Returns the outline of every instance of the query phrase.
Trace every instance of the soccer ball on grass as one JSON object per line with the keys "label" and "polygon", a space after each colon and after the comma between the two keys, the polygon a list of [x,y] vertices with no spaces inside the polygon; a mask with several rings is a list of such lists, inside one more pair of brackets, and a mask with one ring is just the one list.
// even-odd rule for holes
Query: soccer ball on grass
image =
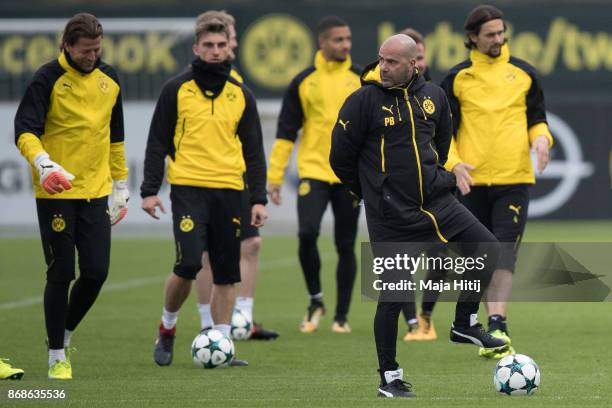
{"label": "soccer ball on grass", "polygon": [[540,371],[538,365],[530,357],[520,354],[505,356],[498,362],[494,370],[494,374],[493,378],[495,387],[498,392],[508,395],[530,395],[536,392],[540,385]]}
{"label": "soccer ball on grass", "polygon": [[233,341],[218,330],[211,329],[202,332],[195,337],[191,347],[191,353],[194,364],[198,367],[203,368],[214,368],[228,365],[233,360],[235,351]]}
{"label": "soccer ball on grass", "polygon": [[252,322],[244,315],[240,309],[235,308],[232,315],[231,324],[231,336],[233,340],[246,340],[251,337],[252,327]]}

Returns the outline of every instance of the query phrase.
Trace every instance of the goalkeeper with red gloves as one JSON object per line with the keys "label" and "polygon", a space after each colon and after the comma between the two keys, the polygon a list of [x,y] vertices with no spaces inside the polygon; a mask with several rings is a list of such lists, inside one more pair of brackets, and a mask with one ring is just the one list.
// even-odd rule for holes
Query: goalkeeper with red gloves
{"label": "goalkeeper with red gloves", "polygon": [[[127,187],[128,170],[125,163],[123,118],[121,89],[114,69],[100,60],[103,29],[96,16],[82,13],[72,17],[66,25],[61,42],[61,51],[58,58],[42,66],[35,74],[25,93],[15,117],[15,141],[21,153],[31,165],[39,224],[47,269],[44,296],[44,309],[49,351],[49,379],[72,379],[72,369],[69,355],[71,335],[95,301],[108,274],[110,254],[110,228],[126,215],[129,195]],[[75,279],[75,248],[77,253],[80,275],[69,292],[70,282]],[[112,194],[110,209],[107,197]]]}

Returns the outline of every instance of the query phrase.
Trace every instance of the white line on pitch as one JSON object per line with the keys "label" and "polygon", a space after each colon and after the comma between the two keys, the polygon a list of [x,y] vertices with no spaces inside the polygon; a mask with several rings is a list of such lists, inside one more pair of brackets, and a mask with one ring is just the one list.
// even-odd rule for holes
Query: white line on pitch
{"label": "white line on pitch", "polygon": [[[102,290],[103,293],[114,292],[158,283],[164,281],[168,276],[154,276],[156,277],[140,278],[118,283],[110,283],[105,285]],[[39,295],[38,297],[30,297],[15,301],[0,304],[0,310],[10,310],[35,305],[41,304],[43,300]],[[291,266],[298,263],[297,257],[284,257],[260,263],[260,270],[273,269],[285,266]],[[331,257],[334,254],[330,252],[321,253],[321,259],[325,260]]]}

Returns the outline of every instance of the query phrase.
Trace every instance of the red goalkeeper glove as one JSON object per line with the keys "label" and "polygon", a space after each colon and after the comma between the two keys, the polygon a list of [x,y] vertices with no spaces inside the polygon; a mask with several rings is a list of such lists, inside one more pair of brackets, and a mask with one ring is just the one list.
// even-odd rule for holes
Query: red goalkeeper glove
{"label": "red goalkeeper glove", "polygon": [[41,152],[35,157],[34,164],[39,173],[40,184],[46,192],[52,195],[58,193],[71,189],[73,185],[69,182],[76,177],[63,168],[63,167],[49,159],[49,155],[45,152]]}

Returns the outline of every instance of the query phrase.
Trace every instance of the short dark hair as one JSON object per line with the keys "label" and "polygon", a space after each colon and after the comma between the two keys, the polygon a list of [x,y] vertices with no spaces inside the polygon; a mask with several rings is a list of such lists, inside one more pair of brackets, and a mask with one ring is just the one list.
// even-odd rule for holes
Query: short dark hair
{"label": "short dark hair", "polygon": [[85,38],[94,39],[103,36],[103,31],[102,26],[98,20],[94,15],[87,13],[78,13],[71,18],[66,25],[62,37],[60,47],[63,51],[65,45],[69,45],[71,46],[77,43],[80,38]]}
{"label": "short dark hair", "polygon": [[321,19],[318,24],[317,29],[317,36],[325,35],[328,30],[333,28],[340,27],[345,27],[349,24],[344,20],[336,16],[326,16]]}
{"label": "short dark hair", "polygon": [[197,42],[202,35],[206,33],[218,33],[223,34],[229,39],[230,35],[229,28],[227,24],[219,18],[212,18],[205,21],[197,21],[195,32],[195,42]]}
{"label": "short dark hair", "polygon": [[[478,35],[481,29],[482,25],[489,21],[497,19],[504,20],[504,15],[502,11],[491,5],[481,5],[474,8],[469,14],[465,22],[464,27],[467,36],[465,43],[466,48],[471,49],[475,48],[476,44],[469,37],[470,34]],[[504,23],[504,31],[506,28],[505,21]]]}
{"label": "short dark hair", "polygon": [[408,27],[404,29],[399,33],[406,35],[415,41],[416,44],[421,44],[425,45],[424,39],[422,34],[416,30],[410,27]]}

